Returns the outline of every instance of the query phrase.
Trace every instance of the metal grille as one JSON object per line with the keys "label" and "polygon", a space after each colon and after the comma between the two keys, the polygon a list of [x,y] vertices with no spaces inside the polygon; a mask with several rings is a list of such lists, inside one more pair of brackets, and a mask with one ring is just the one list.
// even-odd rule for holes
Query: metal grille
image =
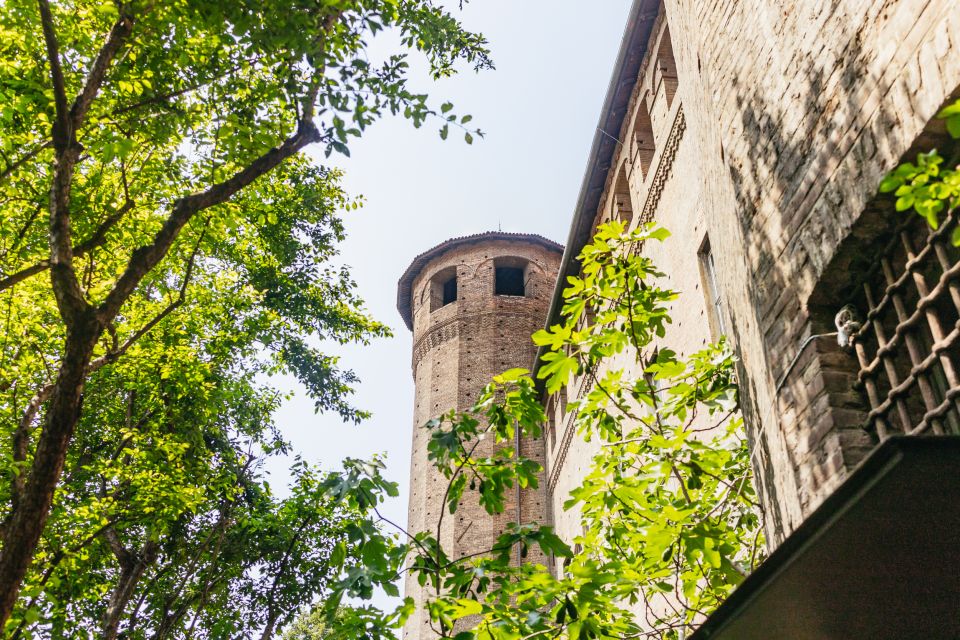
{"label": "metal grille", "polygon": [[895,231],[890,242],[878,256],[854,301],[855,308],[868,310],[862,325],[852,339],[860,367],[858,377],[871,407],[867,426],[882,440],[894,434],[937,434],[960,433],[960,380],[955,364],[960,353],[960,253],[951,243],[951,236],[958,223],[956,210],[937,231],[932,231],[919,216],[913,215]]}

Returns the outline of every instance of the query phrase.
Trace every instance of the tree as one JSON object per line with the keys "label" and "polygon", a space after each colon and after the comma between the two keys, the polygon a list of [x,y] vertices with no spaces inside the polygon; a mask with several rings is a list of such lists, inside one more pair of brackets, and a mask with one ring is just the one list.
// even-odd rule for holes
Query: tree
{"label": "tree", "polygon": [[[321,562],[297,551],[306,545],[321,554],[336,538],[336,526],[315,527],[344,518],[313,492],[309,501],[277,500],[257,470],[263,459],[288,449],[271,419],[280,397],[262,378],[288,361],[287,351],[297,347],[301,375],[320,408],[338,411],[348,420],[362,417],[346,400],[352,374],[338,371],[334,362],[302,344],[303,337],[316,330],[339,340],[365,340],[384,331],[355,310],[359,304],[347,273],[325,266],[343,232],[338,212],[349,203],[339,188],[337,175],[299,162],[271,175],[263,184],[270,189],[269,221],[249,233],[219,236],[205,229],[204,248],[222,258],[193,260],[187,289],[179,278],[159,300],[173,300],[175,309],[135,342],[119,360],[92,375],[85,388],[86,405],[38,551],[38,561],[28,573],[21,603],[9,622],[12,635],[57,633],[57,628],[99,628],[108,639],[120,631],[135,638],[135,628],[148,629],[153,616],[166,617],[172,633],[183,618],[201,630],[208,619],[241,621],[250,629],[259,629],[259,610],[285,616],[287,608],[269,604],[290,597],[282,581],[308,570],[313,577],[296,581],[296,603],[309,601],[325,587],[328,576]],[[280,579],[277,590],[263,593],[260,602],[238,596],[240,585],[249,583],[252,572],[263,572],[263,579]],[[298,537],[287,562],[268,564],[277,549],[266,542]],[[257,192],[248,203],[241,198],[245,218],[254,225],[265,209]],[[257,522],[269,524],[270,536],[245,540]],[[25,317],[14,325],[27,339],[36,326]],[[284,184],[297,184],[297,190],[276,189]],[[230,540],[226,547],[204,541]],[[53,347],[43,343],[32,346],[41,351]]]}
{"label": "tree", "polygon": [[330,633],[329,627],[336,627],[340,624],[344,616],[343,611],[337,612],[328,626],[326,614],[322,607],[304,607],[298,614],[292,623],[286,628],[281,636],[282,640],[324,640],[329,637]]}
{"label": "tree", "polygon": [[[428,0],[288,0],[218,3],[190,0],[101,3],[12,0],[0,10],[2,37],[0,136],[0,282],[6,324],[0,378],[8,436],[4,467],[9,481],[0,531],[0,626],[8,621],[46,530],[68,458],[77,454],[68,471],[78,480],[92,463],[100,474],[136,458],[129,446],[142,437],[144,461],[157,452],[162,433],[175,458],[183,444],[159,424],[182,426],[177,414],[185,410],[164,388],[177,359],[194,351],[202,364],[224,355],[248,357],[261,346],[271,355],[273,367],[297,374],[322,408],[360,417],[344,400],[352,376],[310,345],[307,336],[359,341],[384,330],[357,311],[348,276],[319,269],[338,233],[328,225],[298,225],[297,207],[321,208],[330,182],[299,154],[308,144],[322,144],[326,152],[349,153],[348,142],[385,113],[402,114],[418,127],[430,116],[443,121],[442,135],[470,120],[454,116],[448,103],[436,110],[407,87],[408,64],[402,51],[375,65],[364,55],[370,38],[387,28],[400,33],[401,47],[424,54],[434,77],[450,75],[461,60],[479,69],[491,66],[482,36],[465,31],[451,15]],[[132,548],[144,558],[155,556],[157,531],[142,530],[139,541],[124,540],[110,518],[90,534],[110,541],[122,568]],[[202,273],[207,300],[220,315],[194,323],[183,312]],[[148,400],[131,380],[109,379],[135,352],[150,375]],[[201,327],[216,330],[219,322],[248,332],[233,346],[228,335],[217,335],[220,353],[204,353],[209,335],[190,333]],[[109,478],[115,485],[103,492],[114,503],[122,498],[134,479]],[[153,333],[175,334],[174,321],[182,323],[171,343],[138,350]],[[78,496],[63,490],[63,519],[85,517],[67,503]],[[168,411],[145,437],[141,420]],[[193,501],[172,490],[181,513],[191,512]],[[101,450],[93,443],[97,428],[112,432]],[[93,397],[112,391],[125,391],[99,407]],[[181,373],[198,385],[209,381],[197,370]],[[41,576],[55,556],[35,558]],[[120,430],[128,413],[134,433]],[[119,581],[139,573],[120,568]]]}
{"label": "tree", "polygon": [[[548,527],[538,523],[511,524],[487,552],[458,557],[442,546],[434,532],[403,532],[407,540],[391,548],[407,557],[407,568],[429,592],[426,608],[433,630],[442,638],[498,640],[568,638],[681,638],[721,602],[762,557],[762,528],[751,480],[750,459],[739,415],[733,356],[721,341],[683,359],[663,344],[669,304],[677,295],[657,285],[660,274],[640,249],[646,243],[661,241],[669,234],[649,225],[626,234],[620,222],[604,225],[579,257],[583,276],[569,279],[559,324],[534,335],[535,342],[548,348],[539,372],[548,393],[559,393],[576,376],[586,376],[589,393],[572,410],[580,436],[598,440],[602,445],[581,485],[573,491],[566,506],[578,510],[584,534],[572,541],[563,541]],[[470,411],[448,413],[424,426],[431,431],[429,458],[448,480],[447,507],[454,514],[465,492],[475,492],[489,514],[502,513],[507,490],[536,485],[540,466],[514,450],[515,434],[538,438],[546,418],[535,383],[524,370],[510,370],[495,378]],[[414,607],[409,598],[388,616],[371,612],[354,620],[327,620],[330,638],[392,638]],[[361,586],[373,581],[389,592],[398,573],[394,562],[367,561],[362,583],[348,572],[323,607],[332,617],[341,596],[363,597]],[[545,557],[564,559],[564,571],[555,571],[526,559],[531,547],[539,547]],[[383,519],[370,537],[360,542],[387,546],[391,524]],[[473,455],[479,438],[495,439],[497,451],[486,458]],[[613,359],[633,361],[635,368],[613,367]],[[583,549],[574,554],[571,542]]]}

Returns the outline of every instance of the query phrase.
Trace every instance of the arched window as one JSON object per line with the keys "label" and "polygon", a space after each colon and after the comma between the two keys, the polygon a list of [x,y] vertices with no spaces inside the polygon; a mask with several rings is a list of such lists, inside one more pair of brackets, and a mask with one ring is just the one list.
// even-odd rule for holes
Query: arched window
{"label": "arched window", "polygon": [[648,99],[644,96],[638,103],[632,134],[633,153],[635,157],[634,166],[639,167],[644,180],[649,172],[656,149],[655,144],[652,124],[649,111]]}
{"label": "arched window", "polygon": [[678,87],[678,77],[676,64],[673,52],[671,39],[669,29],[665,28],[657,51],[656,68],[656,80],[657,84],[662,83],[662,88],[666,98],[668,107],[672,106],[674,97]]}
{"label": "arched window", "polygon": [[458,297],[458,288],[456,267],[449,267],[440,271],[434,275],[431,281],[431,312],[457,301]]}

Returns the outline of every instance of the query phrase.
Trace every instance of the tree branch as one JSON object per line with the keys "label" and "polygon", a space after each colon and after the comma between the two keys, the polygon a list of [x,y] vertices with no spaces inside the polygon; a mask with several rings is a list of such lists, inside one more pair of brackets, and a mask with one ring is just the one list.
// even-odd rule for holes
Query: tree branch
{"label": "tree branch", "polygon": [[34,148],[16,160],[8,164],[0,173],[0,182],[2,182],[8,178],[11,174],[23,165],[33,159],[42,151],[50,147],[52,143],[49,141],[45,141]]}
{"label": "tree branch", "polygon": [[[97,227],[89,238],[75,246],[73,250],[73,257],[80,257],[105,243],[107,233],[123,216],[127,212],[133,208],[133,201],[127,200],[117,211],[112,214]],[[5,290],[49,268],[51,263],[49,259],[34,264],[10,275],[0,279],[0,292]]]}
{"label": "tree branch", "polygon": [[[102,356],[91,361],[87,366],[86,375],[91,374],[106,365],[116,361],[130,349],[135,343],[185,302],[187,288],[191,279],[196,258],[207,230],[205,226],[188,260],[183,280],[180,287],[177,298],[118,346]],[[41,388],[28,404],[13,435],[13,457],[15,462],[22,462],[26,460],[29,446],[29,434],[41,406],[51,397],[56,385],[52,383]],[[25,469],[14,472],[12,483],[12,501],[15,509],[25,483]]]}
{"label": "tree branch", "polygon": [[45,41],[55,105],[55,123],[53,127],[53,145],[60,151],[68,145],[71,133],[64,78],[59,55],[59,48],[49,4],[47,0],[38,0],[42,29]]}
{"label": "tree branch", "polygon": [[123,342],[119,346],[100,357],[92,360],[88,367],[88,374],[93,372],[105,365],[116,361],[135,343],[170,314],[184,304],[186,297],[186,292],[191,279],[197,255],[207,232],[206,224],[188,260],[183,280],[180,287],[177,298]]}
{"label": "tree branch", "polygon": [[124,13],[121,5],[121,13],[118,20],[111,29],[91,68],[84,86],[80,94],[76,97],[70,112],[72,127],[74,131],[81,125],[93,101],[100,89],[108,69],[120,48],[132,32],[134,23],[133,16]]}
{"label": "tree branch", "polygon": [[125,270],[97,311],[102,321],[111,319],[117,315],[120,309],[147,274],[164,258],[184,226],[199,212],[227,201],[236,193],[273,169],[311,143],[321,140],[321,133],[312,122],[301,121],[295,134],[284,141],[281,145],[266,152],[230,178],[199,192],[184,197],[177,200],[169,216],[150,244],[136,249],[131,257]]}

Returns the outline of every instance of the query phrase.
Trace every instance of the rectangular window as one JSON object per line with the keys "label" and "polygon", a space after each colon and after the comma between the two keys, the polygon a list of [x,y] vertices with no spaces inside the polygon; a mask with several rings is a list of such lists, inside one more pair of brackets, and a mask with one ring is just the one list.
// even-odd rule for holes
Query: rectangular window
{"label": "rectangular window", "polygon": [[519,267],[495,267],[495,295],[525,296],[524,275],[524,269]]}
{"label": "rectangular window", "polygon": [[442,305],[451,304],[457,300],[457,278],[454,276],[443,283],[442,300]]}
{"label": "rectangular window", "polygon": [[711,334],[715,340],[726,333],[722,301],[718,281],[714,257],[712,253],[709,238],[705,238],[698,253],[704,292],[707,304],[707,311]]}

